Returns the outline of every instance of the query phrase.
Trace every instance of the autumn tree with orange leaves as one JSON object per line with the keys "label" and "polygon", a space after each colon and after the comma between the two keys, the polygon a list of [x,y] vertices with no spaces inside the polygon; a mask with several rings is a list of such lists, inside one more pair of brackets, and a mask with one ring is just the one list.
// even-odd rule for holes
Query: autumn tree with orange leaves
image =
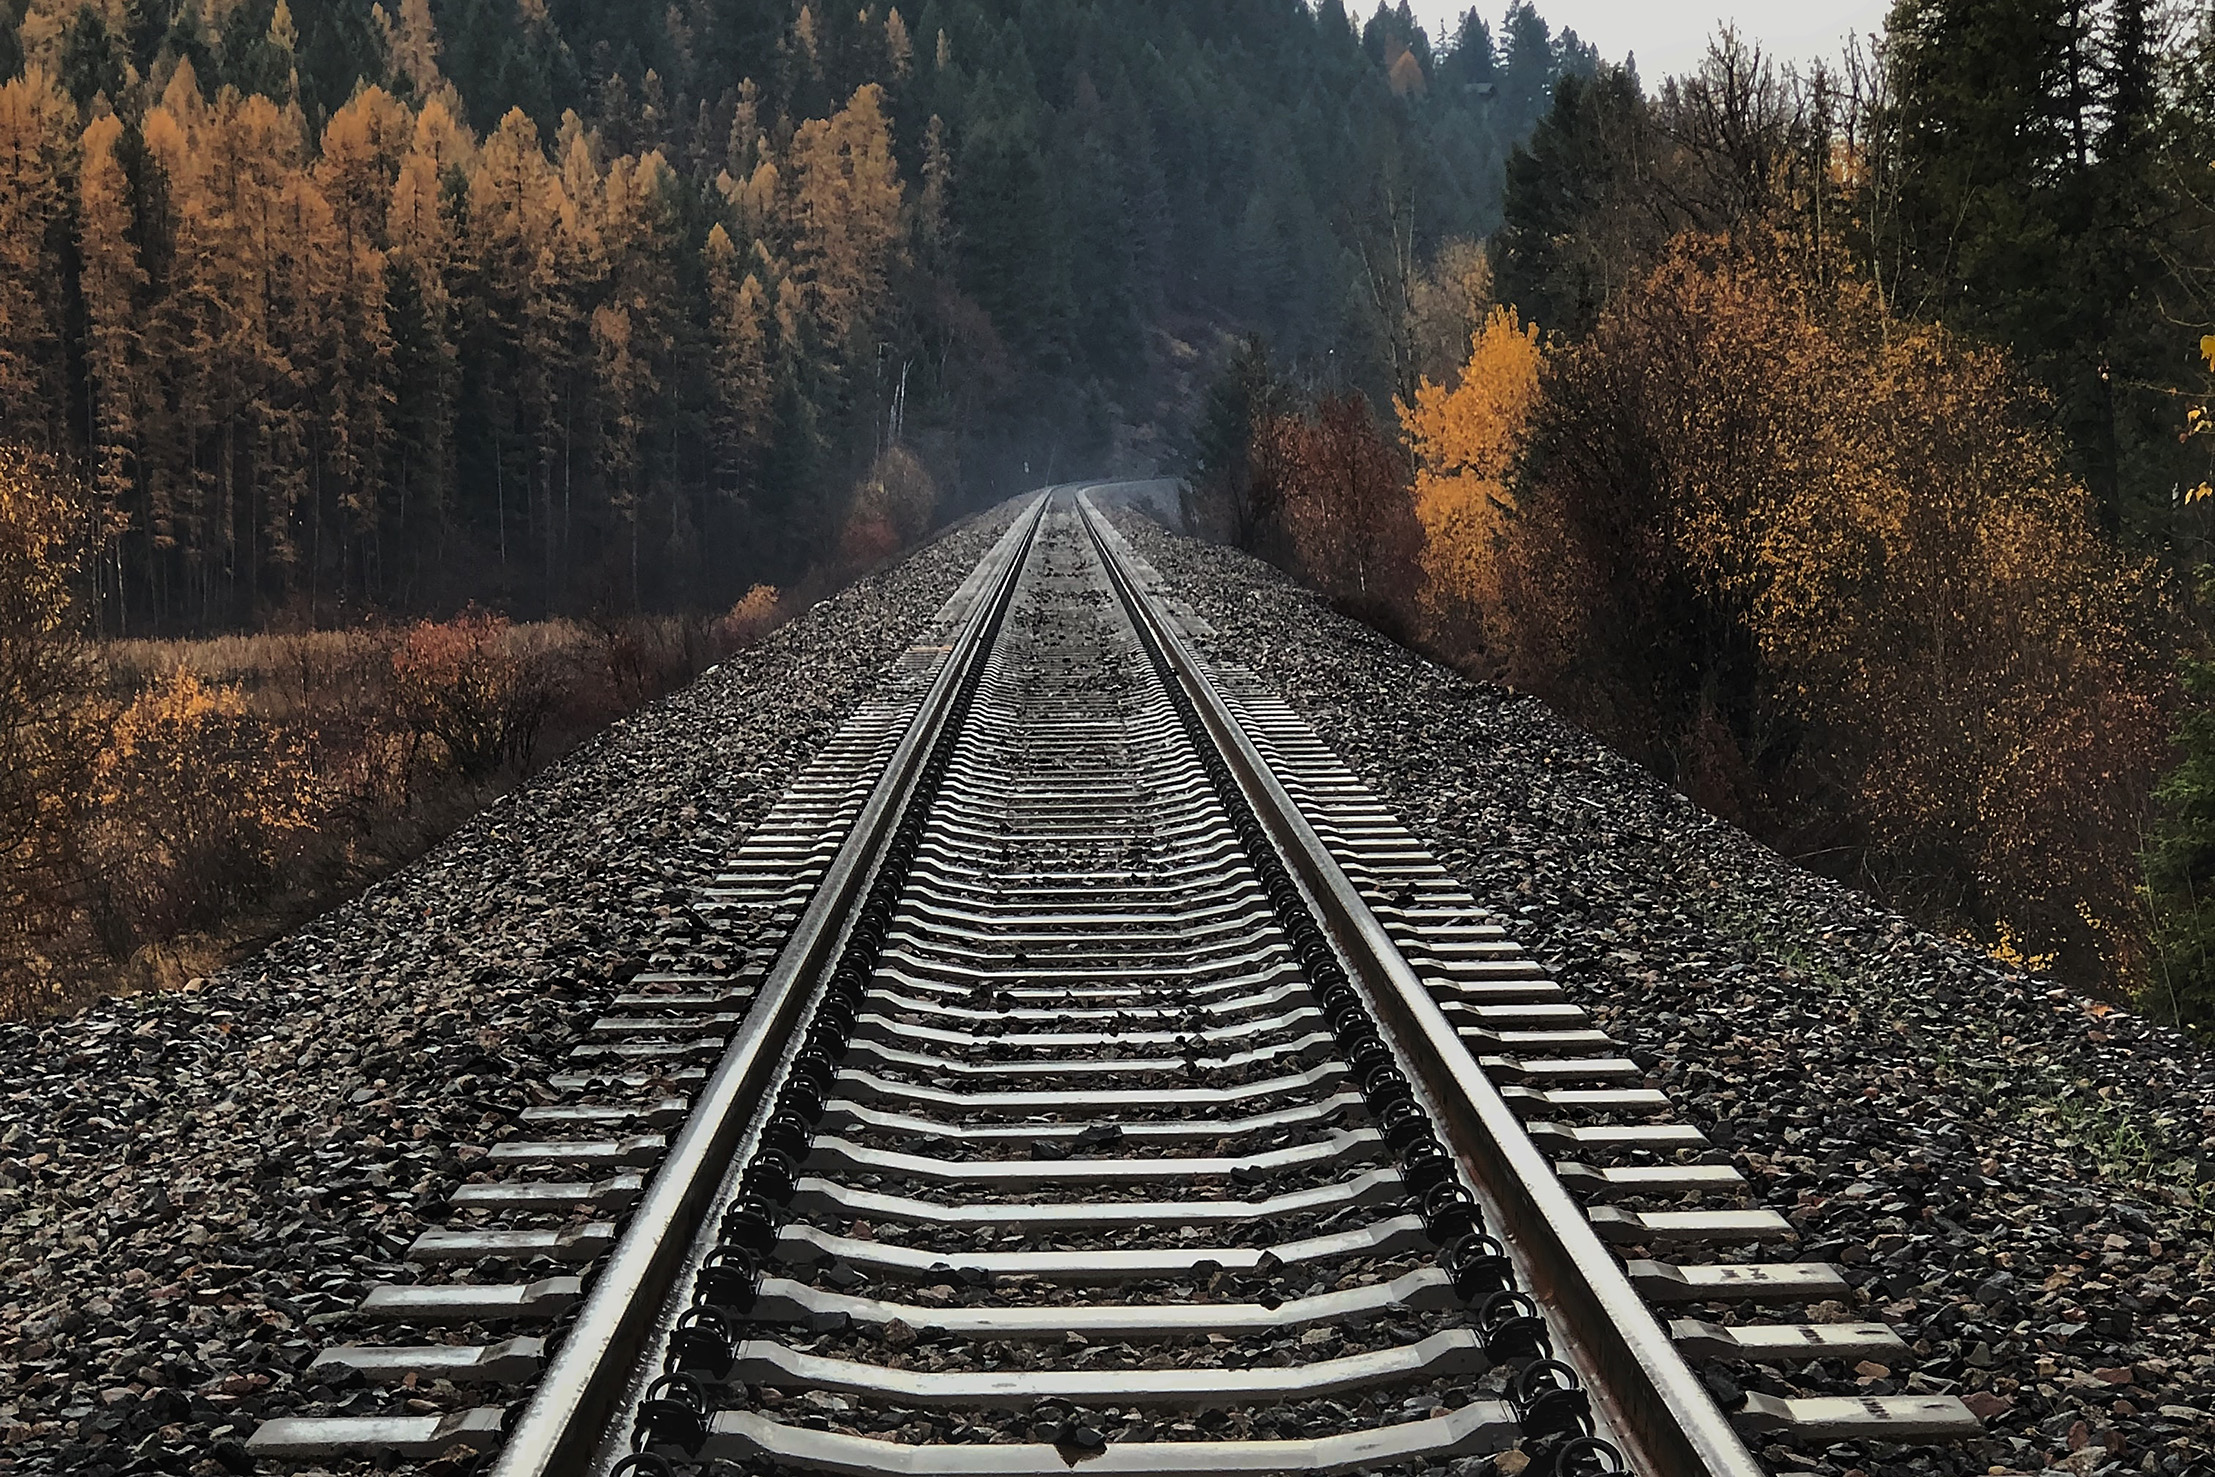
{"label": "autumn tree with orange leaves", "polygon": [[1550,357],[1529,434],[1528,464],[1497,568],[1508,674],[1643,758],[1708,805],[1781,838],[1790,850],[1849,856],[1865,881],[2057,948],[2088,973],[2129,970],[2135,949],[2134,850],[2175,700],[2169,613],[2152,569],[2101,540],[2087,492],[2068,476],[2034,392],[2000,353],[1887,315],[1872,292],[1851,282],[1821,290],[1757,245],[1686,236],[1652,274],[1605,310],[1593,335]]}
{"label": "autumn tree with orange leaves", "polygon": [[1415,459],[1414,506],[1423,533],[1421,563],[1426,579],[1423,601],[1424,627],[1433,644],[1475,662],[1485,651],[1487,629],[1500,623],[1499,549],[1514,502],[1513,477],[1538,397],[1543,356],[1537,324],[1524,326],[1512,308],[1495,307],[1472,337],[1469,356],[1453,386],[1424,379],[1413,404],[1397,407]]}

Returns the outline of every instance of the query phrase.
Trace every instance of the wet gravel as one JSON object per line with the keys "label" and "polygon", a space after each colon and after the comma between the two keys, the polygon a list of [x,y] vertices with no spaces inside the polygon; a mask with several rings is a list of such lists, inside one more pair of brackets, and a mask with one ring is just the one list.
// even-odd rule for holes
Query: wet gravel
{"label": "wet gravel", "polygon": [[[1234,551],[1192,543],[1127,513],[1120,521],[1139,549],[1216,630],[1202,646],[1278,688],[1342,757],[1618,1038],[1801,1233],[1803,1254],[1844,1263],[1857,1301],[1834,1315],[1879,1317],[1899,1327],[1918,1357],[1900,1371],[1865,1365],[1856,1383],[1871,1392],[1959,1392],[1988,1423],[1985,1442],[1953,1448],[1764,1449],[1773,1471],[1834,1474],[2215,1473],[2215,1055],[2144,1019],[2023,976],[1781,859],[1528,698],[1458,676],[1337,615],[1279,573]],[[1784,1392],[1773,1376],[1733,1368],[1711,1380],[1726,1401],[1742,1386]]]}
{"label": "wet gravel", "polygon": [[399,1256],[510,1121],[622,982],[693,937],[689,889],[722,862],[988,548],[1012,509],[978,519],[827,601],[687,689],[616,725],[386,882],[194,990],[97,1004],[65,1020],[0,1026],[0,1473],[222,1473],[250,1470],[242,1444],[259,1420],[297,1404],[298,1375],[367,1285],[395,1277]]}

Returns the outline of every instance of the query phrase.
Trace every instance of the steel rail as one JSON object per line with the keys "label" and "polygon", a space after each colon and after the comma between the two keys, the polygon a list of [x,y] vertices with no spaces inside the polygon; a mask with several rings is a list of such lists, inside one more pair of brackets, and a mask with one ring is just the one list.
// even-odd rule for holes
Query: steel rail
{"label": "steel rail", "polygon": [[931,748],[952,715],[963,678],[992,642],[1052,493],[1042,493],[996,550],[1002,566],[985,573],[984,586],[905,734],[762,985],[747,1020],[698,1094],[695,1107],[617,1241],[576,1319],[500,1451],[492,1477],[571,1477],[590,1469],[637,1370],[636,1350],[649,1339],[738,1151],[789,1051],[810,1004],[909,800]]}
{"label": "steel rail", "polygon": [[1253,810],[1409,1071],[1494,1226],[1544,1310],[1568,1361],[1585,1373],[1596,1408],[1635,1471],[1671,1477],[1763,1477],[1763,1469],[1681,1355],[1493,1084],[1461,1044],[1450,1022],[1236,717],[1191,645],[1125,564],[1115,536],[1085,490],[1077,492],[1086,528],[1140,635],[1193,706]]}

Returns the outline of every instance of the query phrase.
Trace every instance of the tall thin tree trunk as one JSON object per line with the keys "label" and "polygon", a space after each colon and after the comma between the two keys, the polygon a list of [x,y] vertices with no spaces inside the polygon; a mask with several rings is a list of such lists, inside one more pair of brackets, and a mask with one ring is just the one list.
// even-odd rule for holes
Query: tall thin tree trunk
{"label": "tall thin tree trunk", "polygon": [[322,459],[318,457],[315,462],[312,492],[309,626],[311,630],[318,628],[321,561],[321,536],[323,525]]}

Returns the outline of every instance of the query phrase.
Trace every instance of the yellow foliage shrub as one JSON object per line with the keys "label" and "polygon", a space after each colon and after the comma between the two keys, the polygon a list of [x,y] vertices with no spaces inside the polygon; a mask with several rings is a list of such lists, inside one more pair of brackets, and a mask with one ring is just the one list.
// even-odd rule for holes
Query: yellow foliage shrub
{"label": "yellow foliage shrub", "polygon": [[319,823],[329,800],[310,763],[305,735],[272,727],[252,714],[241,688],[210,684],[181,667],[138,694],[117,714],[94,765],[95,821],[91,832],[103,908],[121,917],[137,937],[168,936],[206,921],[260,893]]}
{"label": "yellow foliage shrub", "polygon": [[717,620],[714,635],[718,645],[734,648],[754,644],[785,619],[780,593],[776,587],[768,584],[757,584],[723,616]]}
{"label": "yellow foliage shrub", "polygon": [[1510,480],[1538,395],[1543,354],[1537,325],[1523,326],[1512,307],[1495,307],[1471,339],[1470,357],[1452,388],[1424,379],[1413,404],[1397,406],[1415,457],[1415,510],[1424,534],[1421,562],[1427,579],[1422,610],[1427,637],[1437,646],[1466,652],[1481,649],[1485,611],[1497,606],[1496,544],[1513,501]]}

